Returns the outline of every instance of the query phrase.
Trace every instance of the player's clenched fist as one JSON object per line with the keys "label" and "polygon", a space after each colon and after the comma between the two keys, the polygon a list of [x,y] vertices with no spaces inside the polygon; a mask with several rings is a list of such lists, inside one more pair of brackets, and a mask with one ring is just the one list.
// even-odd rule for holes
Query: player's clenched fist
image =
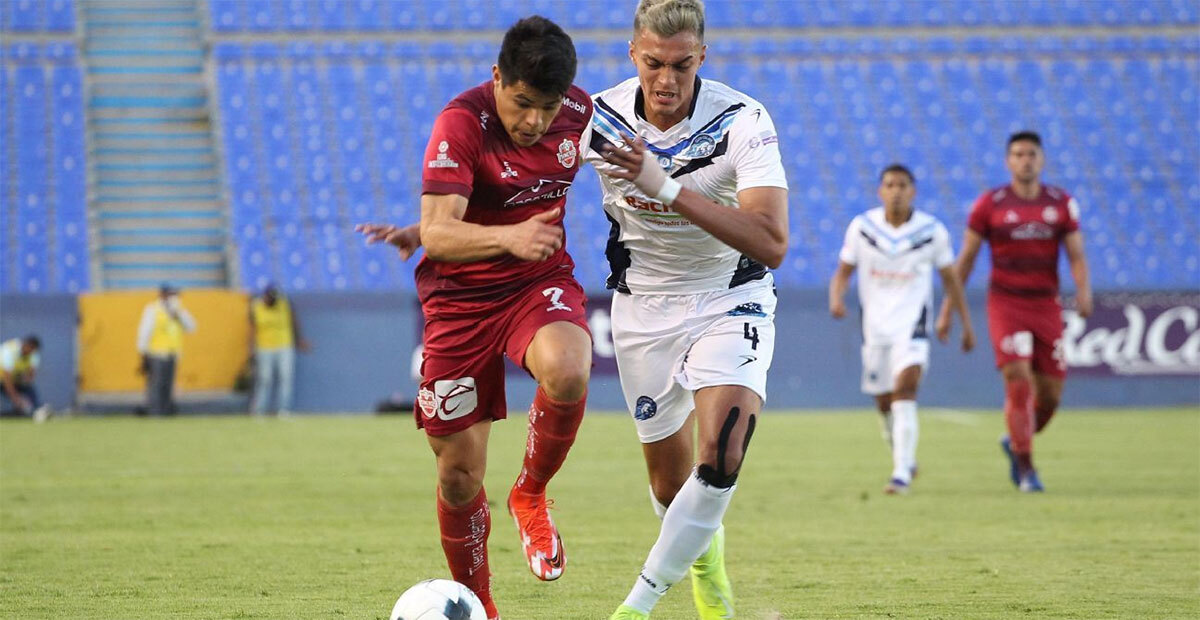
{"label": "player's clenched fist", "polygon": [[562,247],[563,228],[551,224],[561,212],[560,207],[548,211],[536,214],[521,223],[508,227],[504,241],[505,248],[513,255],[523,260],[534,261],[544,261]]}

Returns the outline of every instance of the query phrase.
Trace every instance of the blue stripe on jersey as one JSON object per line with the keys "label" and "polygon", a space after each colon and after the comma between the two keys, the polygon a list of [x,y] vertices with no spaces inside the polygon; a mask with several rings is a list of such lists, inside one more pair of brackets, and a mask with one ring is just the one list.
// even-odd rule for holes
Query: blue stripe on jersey
{"label": "blue stripe on jersey", "polygon": [[[602,119],[608,123],[612,131],[619,137],[622,132],[618,127],[624,127],[624,124],[618,119],[598,105],[593,108],[595,113],[594,116],[594,121],[598,122]],[[633,130],[629,130],[626,134]]]}
{"label": "blue stripe on jersey", "polygon": [[901,241],[907,239],[914,242],[925,233],[936,228],[937,222],[931,222],[927,225],[913,232],[898,237],[892,235],[865,216],[859,216],[859,219],[866,225],[870,227],[873,231],[882,236],[893,244],[897,244]]}
{"label": "blue stripe on jersey", "polygon": [[622,144],[625,140],[615,126],[600,115],[593,115],[593,129],[615,144]]}
{"label": "blue stripe on jersey", "polygon": [[670,147],[664,148],[648,142],[649,149],[657,155],[674,156],[690,147],[694,140],[701,135],[709,135],[719,142],[728,128],[732,123],[737,112],[742,107],[740,103],[736,108],[728,109],[716,117],[702,128],[690,136]]}

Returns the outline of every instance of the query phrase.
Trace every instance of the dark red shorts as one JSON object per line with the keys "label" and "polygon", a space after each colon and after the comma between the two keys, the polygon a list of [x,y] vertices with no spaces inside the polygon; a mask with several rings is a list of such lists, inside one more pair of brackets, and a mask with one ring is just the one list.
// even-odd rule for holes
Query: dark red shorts
{"label": "dark red shorts", "polygon": [[415,412],[416,424],[432,436],[444,436],[464,430],[481,421],[506,418],[504,356],[524,368],[525,352],[537,331],[547,324],[563,321],[578,325],[587,331],[586,296],[580,285],[569,273],[546,279],[499,299],[486,302],[440,300],[423,308],[426,318],[421,380]]}
{"label": "dark red shorts", "polygon": [[1061,378],[1065,377],[1067,369],[1062,349],[1062,339],[1064,327],[1061,307],[1056,298],[1028,298],[993,292],[989,293],[987,303],[989,331],[998,368],[1015,361],[1030,359],[1034,372]]}

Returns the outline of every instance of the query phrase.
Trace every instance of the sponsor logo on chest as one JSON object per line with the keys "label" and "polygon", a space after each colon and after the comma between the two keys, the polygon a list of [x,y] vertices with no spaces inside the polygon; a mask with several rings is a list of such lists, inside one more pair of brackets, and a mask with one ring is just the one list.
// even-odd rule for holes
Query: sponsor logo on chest
{"label": "sponsor logo on chest", "polygon": [[548,179],[540,178],[536,183],[520,190],[504,202],[506,207],[515,207],[531,203],[536,201],[560,199],[566,196],[572,184],[571,181]]}
{"label": "sponsor logo on chest", "polygon": [[1015,227],[1010,234],[1011,238],[1018,240],[1048,240],[1054,238],[1054,229],[1041,222],[1034,221],[1030,221]]}

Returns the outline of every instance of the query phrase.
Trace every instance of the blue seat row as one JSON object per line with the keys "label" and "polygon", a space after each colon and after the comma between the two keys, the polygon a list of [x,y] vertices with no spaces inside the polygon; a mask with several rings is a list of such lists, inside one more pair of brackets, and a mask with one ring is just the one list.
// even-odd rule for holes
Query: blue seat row
{"label": "blue seat row", "polygon": [[72,46],[21,43],[7,48],[0,61],[0,180],[0,227],[4,232],[4,252],[0,254],[0,290],[26,292],[76,292],[88,288],[88,263],[86,217],[86,168],[82,74]]}
{"label": "blue seat row", "polygon": [[[1200,18],[1200,7],[1189,0],[929,0],[914,2],[903,0],[760,0],[751,4],[734,0],[711,0],[706,3],[706,21],[709,28],[818,27],[869,27],[946,26],[967,28],[993,26],[1084,26],[1129,25],[1149,26],[1195,24]],[[219,32],[474,30],[503,30],[523,16],[541,13],[569,29],[629,29],[632,24],[636,0],[575,0],[571,3],[554,0],[442,0],[435,3],[412,0],[358,0],[352,3],[335,0],[209,0],[211,28]]]}
{"label": "blue seat row", "polygon": [[[722,55],[714,49],[702,73],[762,96],[779,131],[792,192],[793,251],[778,277],[786,285],[819,286],[833,269],[842,230],[856,213],[872,206],[878,170],[895,160],[909,164],[918,176],[919,206],[938,215],[961,237],[969,204],[986,188],[1006,180],[1002,145],[1009,132],[1031,127],[1042,132],[1046,142],[1048,180],[1077,194],[1084,207],[1089,253],[1098,265],[1118,261],[1122,267],[1096,271],[1097,285],[1182,286],[1197,277],[1197,221],[1189,211],[1200,197],[1200,146],[1179,136],[1200,135],[1196,101],[1200,70],[1194,53],[1147,56],[1110,53],[1083,59],[1070,52],[1038,59],[943,56],[829,61],[801,55]],[[219,44],[217,50],[218,103],[221,111],[236,243],[242,243],[243,281],[277,279],[298,287],[411,287],[411,266],[400,264],[387,252],[364,248],[349,229],[363,219],[405,223],[416,220],[421,158],[433,118],[446,100],[487,76],[486,48],[477,44],[376,44],[368,41],[354,44]],[[598,288],[606,273],[600,232],[607,229],[593,172],[583,171],[572,194],[566,233],[585,285]],[[601,53],[618,57],[626,44],[618,40],[587,45],[579,81],[593,90],[615,83],[631,74],[624,61],[596,60]],[[1144,264],[1148,251],[1160,259],[1153,269]]]}
{"label": "blue seat row", "polygon": [[0,0],[0,31],[27,33],[46,32],[70,32],[75,30],[75,9],[73,0]]}

